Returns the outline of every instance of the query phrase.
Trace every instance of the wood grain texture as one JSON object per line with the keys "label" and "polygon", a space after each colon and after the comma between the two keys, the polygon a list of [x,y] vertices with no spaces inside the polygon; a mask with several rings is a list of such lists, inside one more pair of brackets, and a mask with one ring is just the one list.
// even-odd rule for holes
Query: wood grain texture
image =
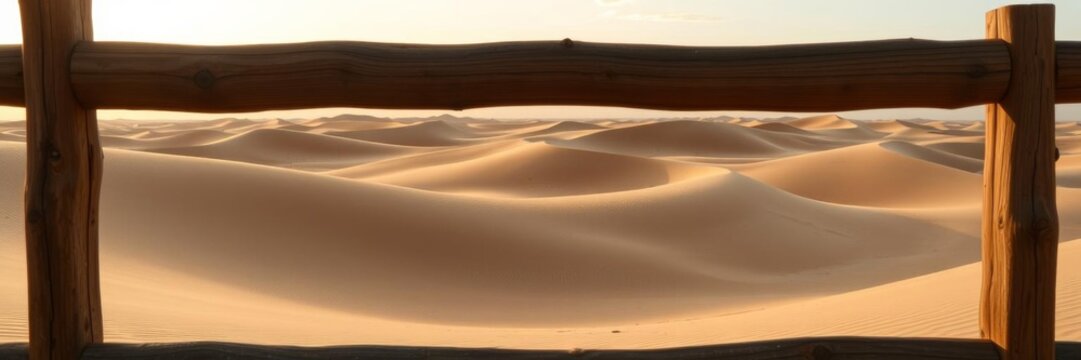
{"label": "wood grain texture", "polygon": [[75,98],[71,86],[69,68],[71,51],[77,42],[92,39],[90,0],[20,0],[23,38],[23,68],[27,118],[27,166],[25,188],[26,249],[28,269],[30,354],[32,359],[76,359],[87,344],[102,342],[102,330],[97,259],[97,197],[100,184],[102,154],[98,139],[95,110],[82,107]]}
{"label": "wood grain texture", "polygon": [[1056,41],[1056,90],[1055,94],[1057,103],[1074,103],[1081,102],[1081,41]]}
{"label": "wood grain texture", "polygon": [[987,14],[987,37],[1006,41],[1010,49],[1012,64],[1011,84],[1001,101],[987,106],[983,234],[983,284],[981,298],[981,335],[997,343],[1005,360],[1041,360],[1054,358],[1055,291],[1058,238],[1058,218],[1055,193],[1055,73],[1054,5],[1017,5],[999,8]]}
{"label": "wood grain texture", "polygon": [[[1058,103],[1076,103],[1081,102],[1081,41],[1058,41],[1057,46],[1057,58],[1058,71],[1056,97]],[[0,49],[0,105],[22,106],[24,102],[22,95],[22,82],[20,56],[18,46],[10,45],[2,45]],[[715,102],[701,99],[696,100],[688,99],[683,102],[700,101],[694,108],[698,109],[711,108],[741,108],[753,105],[764,108],[772,105],[762,103],[770,98],[773,103],[781,103],[782,97],[767,96],[751,105],[737,104],[735,99],[727,99]],[[149,100],[139,100],[141,95],[135,94],[133,102],[129,103],[122,99],[115,99],[111,100],[109,107],[118,108],[150,108]],[[333,101],[336,106],[342,104],[351,105],[355,103],[362,105],[366,103],[373,108],[379,106],[370,104],[379,98],[358,100],[351,100],[350,97],[361,97],[355,93],[353,95],[335,95]],[[193,59],[198,55],[190,53],[185,57],[190,61],[197,63],[213,63],[218,62],[214,54],[209,54],[203,59]],[[624,106],[641,107],[649,107],[651,104],[631,99],[623,99]],[[242,50],[230,50],[225,47],[213,47],[214,52],[227,53],[240,53]],[[1004,91],[1007,81],[997,77],[1002,83],[993,83],[993,87]],[[834,111],[845,110],[845,104],[837,104],[835,100],[830,106]],[[995,101],[1001,97],[1002,93],[997,93],[980,103],[989,103]],[[425,105],[424,108],[439,108],[446,105],[447,101]],[[566,101],[582,104],[590,104],[590,97],[578,100],[572,99]],[[337,43],[343,47],[364,46],[364,43]],[[93,87],[77,84],[75,86],[87,92],[94,92]],[[153,79],[143,79],[142,82],[149,82],[141,86],[154,88]],[[180,99],[167,105],[173,107],[183,107],[183,103],[177,103],[186,100]],[[247,105],[242,110],[267,110],[271,108],[252,108],[256,105]],[[200,105],[193,102],[192,106],[213,107],[220,107],[230,106],[226,104],[216,105]],[[933,101],[921,106],[932,106],[936,103],[942,103],[942,99],[933,99]],[[525,87],[536,86],[536,84],[523,82],[517,86]],[[279,82],[274,84],[275,87],[288,87],[288,83]],[[640,46],[652,47],[648,45],[619,45],[625,47],[632,48]],[[93,67],[79,70],[87,71],[86,75],[92,75]],[[185,91],[181,89],[160,90],[164,93],[179,91]],[[1005,58],[1007,54],[1004,50],[995,55]],[[108,71],[103,63],[99,63],[100,71]],[[189,74],[190,81],[194,84],[196,74]],[[288,104],[288,108],[296,108],[303,105],[299,104]],[[168,84],[176,80],[163,80],[162,85]],[[422,46],[420,45],[396,45],[401,47]],[[266,56],[277,56],[283,53],[272,53]],[[432,45],[431,48],[438,48],[446,45]],[[633,59],[636,55],[632,53],[626,57]],[[469,45],[479,47],[493,44]],[[308,84],[318,80],[307,79]],[[81,95],[88,100],[93,98],[89,96]],[[252,47],[262,47],[268,45],[253,45]],[[343,73],[347,70],[342,68],[337,70]],[[278,47],[298,45],[274,45]],[[210,79],[203,75],[204,82]],[[396,46],[393,44],[380,44],[387,46]],[[102,57],[112,58],[112,56],[98,55]],[[528,104],[536,104],[537,99]],[[167,45],[153,45],[150,47],[159,46],[169,46]],[[586,68],[595,69],[596,65]],[[734,51],[738,48],[726,48]],[[988,62],[996,62],[991,59],[987,59]],[[332,106],[315,104],[314,106]],[[149,73],[141,76],[150,77]],[[679,106],[672,103],[670,107]],[[337,50],[326,50],[331,53]],[[146,72],[152,69],[141,69]],[[997,44],[1004,48],[1005,44]],[[989,92],[981,91],[981,95]],[[381,96],[390,96],[389,93]],[[644,58],[640,61],[648,61]],[[332,67],[338,65],[326,65]],[[280,105],[270,104],[279,107]],[[328,62],[333,61],[328,58]],[[330,102],[333,100],[324,100]]]}
{"label": "wood grain texture", "polygon": [[25,103],[22,74],[21,45],[0,45],[0,105],[13,106],[21,106]]}
{"label": "wood grain texture", "polygon": [[980,40],[944,42],[904,39],[860,42],[748,47],[692,47],[589,43],[568,40],[457,45],[418,45],[350,42],[327,42],[239,46],[198,46],[104,42],[80,44],[72,60],[72,77],[79,100],[94,107],[222,112],[343,106],[410,109],[453,109],[513,105],[590,105],[682,110],[747,110],[828,111],[911,106],[953,108],[987,103],[1000,98],[1009,82],[1009,59],[1004,45],[997,41]]}

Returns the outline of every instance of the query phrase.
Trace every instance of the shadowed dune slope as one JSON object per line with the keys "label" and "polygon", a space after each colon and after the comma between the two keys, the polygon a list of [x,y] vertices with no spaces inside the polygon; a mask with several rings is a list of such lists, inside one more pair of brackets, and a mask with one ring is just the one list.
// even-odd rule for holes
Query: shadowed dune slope
{"label": "shadowed dune slope", "polygon": [[946,154],[907,143],[895,142],[871,143],[747,165],[735,166],[740,172],[764,182],[798,195],[832,203],[867,206],[894,207],[935,207],[968,206],[981,201],[982,181],[981,175],[949,167],[926,159],[976,168],[958,157],[952,158]]}
{"label": "shadowed dune slope", "polygon": [[914,159],[922,160],[927,162],[946,166],[960,170],[975,173],[982,171],[983,167],[982,161],[930,147],[917,145],[909,142],[899,141],[887,141],[879,144],[884,148]]}
{"label": "shadowed dune slope", "polygon": [[983,160],[985,148],[982,137],[965,137],[967,138],[952,139],[948,138],[943,140],[929,141],[920,142],[922,146],[943,151],[981,161]]}

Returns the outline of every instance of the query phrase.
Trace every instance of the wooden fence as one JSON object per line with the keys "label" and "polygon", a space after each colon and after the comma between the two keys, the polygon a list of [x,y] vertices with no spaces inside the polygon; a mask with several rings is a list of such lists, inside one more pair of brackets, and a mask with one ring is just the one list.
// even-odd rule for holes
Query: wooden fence
{"label": "wooden fence", "polygon": [[[90,0],[20,0],[24,44],[0,47],[0,104],[27,107],[27,166],[25,215],[29,287],[30,345],[0,345],[0,355],[37,359],[172,358],[550,358],[899,359],[1051,359],[1055,357],[1054,320],[1058,221],[1055,193],[1054,103],[1081,102],[1081,42],[1055,42],[1053,5],[1006,6],[987,13],[987,39],[962,41],[899,40],[753,47],[694,47],[587,43],[570,40],[459,45],[422,45],[345,42],[236,46],[187,46],[163,44],[93,42]],[[143,346],[103,344],[98,265],[97,217],[102,164],[95,109],[108,108],[227,112],[342,106],[415,109],[451,109],[511,105],[594,105],[679,110],[836,111],[893,107],[959,107],[987,104],[983,228],[983,283],[980,304],[980,333],[985,340],[870,338],[799,339],[693,348],[632,351],[551,351],[381,347],[302,348],[206,343]],[[1081,344],[1059,343],[1059,358],[1081,359]]]}

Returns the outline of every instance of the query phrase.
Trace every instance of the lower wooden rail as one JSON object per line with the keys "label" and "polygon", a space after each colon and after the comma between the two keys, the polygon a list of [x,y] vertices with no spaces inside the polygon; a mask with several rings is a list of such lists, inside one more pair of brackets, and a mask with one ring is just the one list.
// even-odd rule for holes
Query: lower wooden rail
{"label": "lower wooden rail", "polygon": [[[999,353],[992,341],[972,339],[892,338],[874,337],[826,337],[786,339],[733,344],[642,350],[530,350],[486,348],[415,347],[411,346],[343,346],[321,347],[280,346],[211,342],[144,344],[106,344],[90,345],[82,355],[82,359],[237,359],[471,359],[721,359],[742,360],[803,359],[816,360],[839,359],[898,359],[983,360],[999,359]],[[27,344],[0,344],[0,360],[28,359]],[[1057,342],[1056,347],[1056,359],[1081,359],[1081,342]]]}

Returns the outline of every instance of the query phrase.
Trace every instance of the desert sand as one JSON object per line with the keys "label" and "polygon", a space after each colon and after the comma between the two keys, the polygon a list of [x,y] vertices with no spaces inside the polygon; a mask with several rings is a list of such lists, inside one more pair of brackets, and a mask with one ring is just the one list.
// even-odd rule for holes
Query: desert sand
{"label": "desert sand", "polygon": [[[210,340],[309,345],[340,344],[391,344],[533,348],[652,348],[819,335],[977,337],[983,123],[922,120],[852,120],[832,115],[773,119],[721,118],[642,120],[489,120],[452,117],[393,119],[346,114],[334,118],[190,121],[101,121],[106,160],[101,206],[101,263],[106,341],[137,342]],[[0,342],[26,342],[26,295],[22,203],[25,123],[0,122],[0,273]],[[1081,340],[1081,240],[1081,202],[1081,123],[1063,122],[1057,126],[1060,241],[1057,331],[1060,340]]]}

